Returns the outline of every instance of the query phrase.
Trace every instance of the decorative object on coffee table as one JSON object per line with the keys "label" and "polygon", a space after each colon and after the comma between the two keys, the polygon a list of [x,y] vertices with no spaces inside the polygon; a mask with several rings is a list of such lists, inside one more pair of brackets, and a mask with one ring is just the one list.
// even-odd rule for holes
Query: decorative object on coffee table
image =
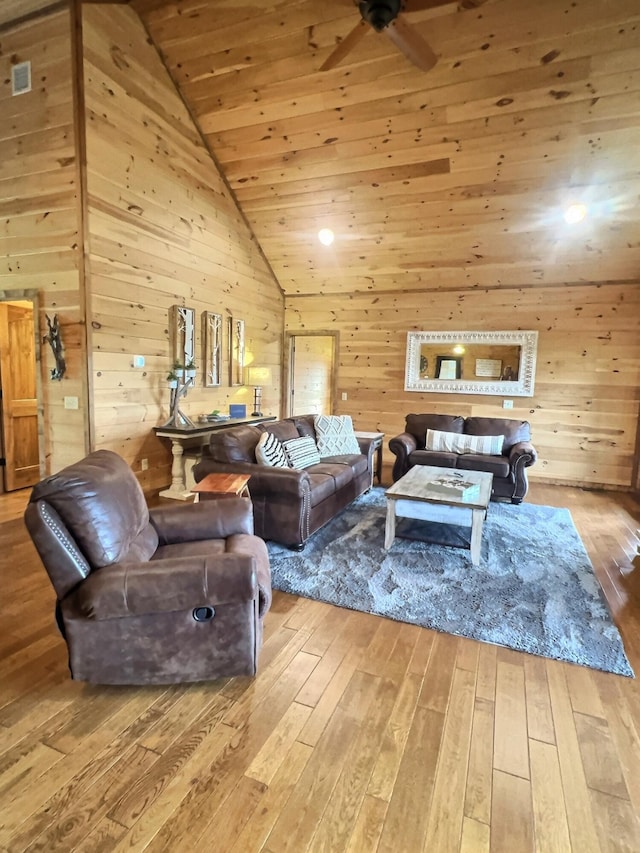
{"label": "decorative object on coffee table", "polygon": [[480,560],[483,524],[491,496],[492,474],[479,471],[467,471],[461,472],[451,469],[420,465],[412,468],[386,492],[387,506],[385,533],[385,549],[391,548],[396,534],[396,516],[471,528],[470,552],[472,565],[477,566]]}

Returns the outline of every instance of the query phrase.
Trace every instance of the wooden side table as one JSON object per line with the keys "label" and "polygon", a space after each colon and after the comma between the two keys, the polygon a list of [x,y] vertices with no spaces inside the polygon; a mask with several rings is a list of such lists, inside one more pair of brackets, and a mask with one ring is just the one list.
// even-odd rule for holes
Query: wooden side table
{"label": "wooden side table", "polygon": [[195,493],[195,503],[199,500],[201,495],[205,495],[209,498],[220,498],[240,496],[250,498],[250,494],[248,486],[250,476],[245,474],[217,473],[211,473],[195,484],[191,491]]}
{"label": "wooden side table", "polygon": [[[375,475],[377,478],[379,484],[381,483],[382,471],[382,457],[384,436],[385,434],[381,432],[373,432],[359,431],[355,431],[356,438],[370,439],[373,443],[374,448],[376,452]],[[373,475],[372,477],[372,485],[373,483]]]}

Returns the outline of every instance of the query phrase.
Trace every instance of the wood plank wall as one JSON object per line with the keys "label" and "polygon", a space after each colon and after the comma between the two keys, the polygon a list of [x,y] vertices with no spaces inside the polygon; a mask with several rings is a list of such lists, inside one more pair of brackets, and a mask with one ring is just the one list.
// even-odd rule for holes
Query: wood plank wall
{"label": "wood plank wall", "polygon": [[[0,126],[0,292],[3,298],[36,290],[39,297],[39,326],[41,337],[47,333],[46,315],[59,315],[67,371],[62,381],[50,381],[50,371],[55,365],[51,348],[42,346],[42,405],[44,409],[46,471],[55,471],[82,456],[87,448],[87,401],[83,312],[78,269],[80,260],[77,187],[74,130],[70,15],[66,11],[41,18],[0,33],[0,113],[3,119]],[[19,96],[11,95],[10,64],[31,60],[33,91]],[[78,397],[78,408],[70,411],[64,408],[64,397]]]}
{"label": "wood plank wall", "polygon": [[[285,326],[288,333],[318,329],[339,331],[340,341],[338,364],[338,413],[351,414],[358,429],[385,431],[386,441],[403,430],[405,415],[410,412],[430,412],[529,419],[540,461],[530,470],[531,478],[591,487],[630,488],[639,413],[640,381],[640,288],[634,284],[596,284],[561,288],[508,288],[465,291],[412,292],[286,297]],[[535,395],[531,398],[515,398],[513,411],[502,410],[502,400],[491,396],[404,392],[406,332],[426,330],[511,330],[520,328],[539,330]],[[388,447],[385,452],[385,465],[392,463]],[[347,402],[340,401],[343,392],[348,394]]]}
{"label": "wood plank wall", "polygon": [[[263,389],[263,412],[279,414],[284,304],[282,294],[161,62],[137,15],[127,7],[86,6],[83,11],[90,259],[88,285],[90,296],[95,445],[121,453],[138,473],[145,489],[153,489],[168,484],[170,459],[166,444],[154,438],[151,429],[169,417],[169,392],[165,379],[170,366],[168,311],[173,303],[195,308],[197,320],[196,360],[202,363],[201,314],[206,310],[245,319],[247,360],[271,367],[275,387]],[[250,387],[230,388],[225,322],[223,380],[220,388],[204,388],[201,371],[195,389],[189,392],[181,409],[193,417],[216,408],[226,412],[230,403],[246,403],[250,413],[254,394]],[[145,369],[132,368],[132,355],[145,356]],[[141,473],[141,458],[149,459],[149,472]]]}

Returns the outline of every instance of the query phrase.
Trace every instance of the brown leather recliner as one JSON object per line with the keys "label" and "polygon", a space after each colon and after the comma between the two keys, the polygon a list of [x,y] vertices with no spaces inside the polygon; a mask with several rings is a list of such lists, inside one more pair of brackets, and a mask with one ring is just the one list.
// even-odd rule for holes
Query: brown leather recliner
{"label": "brown leather recliner", "polygon": [[113,451],[101,450],[41,481],[33,490],[25,514],[25,522],[57,594],[56,614],[59,627],[67,642],[72,679],[105,684],[138,684],[200,681],[226,676],[255,674],[262,637],[262,623],[271,601],[269,560],[264,542],[253,534],[252,502],[243,498],[155,508],[149,513],[142,489],[127,463]]}

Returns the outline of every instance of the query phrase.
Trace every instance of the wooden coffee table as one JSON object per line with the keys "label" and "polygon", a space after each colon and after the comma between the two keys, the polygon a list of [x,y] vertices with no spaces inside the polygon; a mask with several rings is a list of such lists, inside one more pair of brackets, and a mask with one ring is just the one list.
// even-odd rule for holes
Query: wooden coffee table
{"label": "wooden coffee table", "polygon": [[[385,493],[387,500],[387,509],[385,533],[385,550],[390,548],[396,536],[396,517],[403,517],[468,527],[472,528],[470,548],[472,565],[479,565],[480,559],[482,529],[490,499],[493,475],[485,472],[417,465],[412,468]],[[460,474],[463,480],[479,484],[479,491],[473,497],[466,499],[450,495],[444,496],[430,490],[429,484],[439,477],[452,475],[454,471]]]}

